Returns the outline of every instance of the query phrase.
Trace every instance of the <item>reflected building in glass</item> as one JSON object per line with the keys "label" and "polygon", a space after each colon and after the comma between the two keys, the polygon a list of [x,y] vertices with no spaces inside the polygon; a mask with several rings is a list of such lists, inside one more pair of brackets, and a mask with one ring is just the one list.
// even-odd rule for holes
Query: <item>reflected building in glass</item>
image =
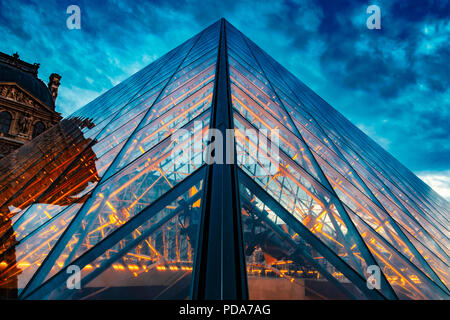
{"label": "reflected building in glass", "polygon": [[[449,299],[449,236],[450,205],[407,169],[229,23],[221,19],[73,114],[54,127],[0,161],[0,294],[2,298],[35,299]],[[208,161],[214,145],[210,128],[224,135],[230,128],[234,134],[226,163]],[[279,148],[277,155],[270,153],[274,128]],[[80,289],[72,289],[79,276]],[[248,130],[261,134],[248,136]]]}

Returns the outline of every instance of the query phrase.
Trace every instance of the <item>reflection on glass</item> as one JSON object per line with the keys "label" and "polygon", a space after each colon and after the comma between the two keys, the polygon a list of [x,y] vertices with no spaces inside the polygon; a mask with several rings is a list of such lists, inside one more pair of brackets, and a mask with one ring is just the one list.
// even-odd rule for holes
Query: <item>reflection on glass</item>
{"label": "reflection on glass", "polygon": [[190,295],[192,273],[201,210],[202,180],[192,186],[175,200],[159,212],[151,213],[148,220],[110,248],[93,261],[83,267],[81,272],[82,290],[69,290],[62,288],[55,290],[48,295],[46,299],[188,299]]}
{"label": "reflection on glass", "polygon": [[[332,196],[326,189],[310,176],[289,157],[281,151],[279,162],[266,150],[262,150],[255,137],[246,140],[240,132],[244,132],[246,123],[235,116],[237,161],[239,166],[259,184],[269,194],[274,198],[299,221],[309,229],[356,270],[363,276],[366,265],[356,241],[355,235],[348,231],[347,227],[335,205],[332,201]],[[258,153],[267,157],[265,163],[255,157]],[[270,172],[272,166],[277,166],[276,172]]]}
{"label": "reflection on glass", "polygon": [[348,279],[308,244],[284,221],[273,211],[268,207],[248,189],[241,185],[241,192],[242,220],[244,239],[244,246],[247,265],[247,270],[250,299],[320,300],[327,299],[345,299],[364,298]]}
{"label": "reflection on glass", "polygon": [[442,298],[440,289],[411,262],[400,255],[397,250],[388,245],[386,241],[380,237],[366,224],[360,218],[356,216],[349,210],[350,217],[358,229],[368,247],[374,256],[390,284],[400,299],[426,300],[429,299],[440,299]]}
{"label": "reflection on glass", "polygon": [[[82,130],[96,127],[91,121],[72,118],[62,122],[39,136],[24,148],[19,149],[14,156],[5,158],[2,162],[4,166],[0,175],[10,176],[4,179],[4,187],[0,192],[0,197],[6,200],[1,207],[0,240],[0,297],[9,298],[16,298],[44,259],[68,224],[76,211],[86,200],[91,184],[97,182],[99,173],[96,166],[95,155],[91,148],[92,140],[83,138]],[[86,160],[83,165],[71,171],[76,159],[81,157]],[[71,179],[71,184],[64,183],[60,176],[68,175]]]}

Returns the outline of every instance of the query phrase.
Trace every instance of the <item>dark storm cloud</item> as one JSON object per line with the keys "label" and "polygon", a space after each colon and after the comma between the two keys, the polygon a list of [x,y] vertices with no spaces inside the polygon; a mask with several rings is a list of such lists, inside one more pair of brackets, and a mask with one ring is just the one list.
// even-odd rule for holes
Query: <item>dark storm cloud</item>
{"label": "dark storm cloud", "polygon": [[[175,0],[165,1],[34,1],[0,2],[0,26],[2,33],[0,50],[9,53],[18,51],[25,60],[41,63],[40,76],[45,80],[51,72],[59,72],[63,77],[57,109],[67,115],[223,16],[309,86],[333,106],[361,128],[409,168],[416,171],[444,171],[450,169],[450,110],[450,69],[448,63],[450,59],[450,6],[449,1],[353,1],[349,0],[219,1]],[[80,5],[82,13],[82,30],[68,30],[66,26],[66,7],[72,4]],[[376,3],[381,9],[381,30],[368,30],[366,26],[366,7]]]}
{"label": "dark storm cloud", "polygon": [[[354,122],[359,123],[362,127],[370,128],[370,135],[378,141],[387,146],[388,150],[413,170],[448,170],[450,166],[450,121],[449,100],[450,70],[446,61],[450,59],[449,44],[450,26],[448,19],[450,12],[449,2],[443,1],[402,1],[394,2],[382,1],[378,3],[382,11],[382,30],[369,30],[361,27],[367,16],[364,4],[345,1],[332,1],[331,7],[329,1],[318,1],[324,17],[319,28],[320,36],[328,45],[320,57],[320,63],[323,76],[331,83],[344,89],[344,93],[328,94],[326,89],[318,91]],[[348,20],[350,16],[355,17],[350,24]],[[355,91],[360,99],[355,101]]]}

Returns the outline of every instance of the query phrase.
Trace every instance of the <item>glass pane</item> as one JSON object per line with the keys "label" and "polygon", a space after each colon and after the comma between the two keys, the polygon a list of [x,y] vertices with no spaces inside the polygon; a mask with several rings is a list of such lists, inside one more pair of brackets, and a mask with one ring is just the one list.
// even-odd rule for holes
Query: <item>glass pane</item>
{"label": "glass pane", "polygon": [[[185,127],[182,135],[177,135],[176,139],[165,139],[126,167],[112,176],[97,187],[80,213],[80,222],[70,230],[72,235],[63,253],[59,256],[48,277],[54,274],[95,245],[183,180],[200,167],[204,162],[202,148],[198,150],[194,147],[200,146],[206,135],[210,116],[205,115],[204,126],[199,126],[197,122],[192,122]],[[193,150],[187,154],[186,150]]]}
{"label": "glass pane", "polygon": [[33,234],[19,243],[12,246],[1,255],[0,268],[0,295],[6,295],[10,298],[17,298],[28,282],[39,267],[45,258],[77,212],[82,204],[74,204],[42,227]]}
{"label": "glass pane", "polygon": [[236,149],[238,165],[278,202],[300,222],[302,223],[316,235],[358,272],[363,276],[366,264],[357,245],[356,235],[349,231],[334,203],[330,192],[308,174],[291,159],[281,152],[277,160],[263,144],[259,143],[257,136],[246,137],[242,134],[245,130],[235,116]]}
{"label": "glass pane", "polygon": [[16,240],[20,240],[45,222],[51,219],[68,206],[74,203],[83,203],[88,199],[89,193],[97,184],[103,174],[119,151],[123,144],[123,142],[111,149],[101,157],[97,158],[96,154],[90,148],[85,151],[78,161],[74,162],[60,179],[56,180],[43,196],[29,207],[25,212],[12,226]]}
{"label": "glass pane", "polygon": [[244,239],[244,245],[247,264],[247,273],[250,299],[316,300],[331,299],[365,299],[361,292],[337,269],[325,258],[319,254],[294,231],[291,226],[280,218],[277,213],[267,206],[247,188],[241,185],[240,197],[242,209],[242,220]]}
{"label": "glass pane", "polygon": [[314,161],[306,151],[306,147],[300,139],[278,122],[266,111],[258,106],[233,85],[231,85],[233,106],[239,113],[242,117],[235,115],[236,120],[241,123],[234,125],[242,127],[245,126],[245,130],[252,130],[259,134],[263,135],[275,143],[278,141],[280,149],[288,155],[292,160],[296,162],[311,174],[318,179],[318,174],[312,163]]}
{"label": "glass pane", "polygon": [[349,210],[348,211],[350,216],[355,225],[358,229],[365,242],[377,261],[382,271],[400,299],[426,300],[429,299],[442,299],[443,293],[433,282],[416,267],[402,256],[398,254],[397,250],[392,248],[367,225],[358,217]]}
{"label": "glass pane", "polygon": [[202,180],[189,187],[187,192],[183,193],[161,211],[149,214],[149,219],[142,225],[137,228],[92,261],[84,266],[81,271],[81,290],[69,290],[63,287],[50,293],[47,299],[179,299],[186,299],[190,297],[192,272],[201,213]]}

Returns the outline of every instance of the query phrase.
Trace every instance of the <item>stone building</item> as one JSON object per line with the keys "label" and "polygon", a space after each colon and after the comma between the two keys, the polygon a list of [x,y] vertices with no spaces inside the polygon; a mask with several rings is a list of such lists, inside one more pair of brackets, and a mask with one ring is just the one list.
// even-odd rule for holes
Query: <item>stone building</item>
{"label": "stone building", "polygon": [[0,158],[2,158],[11,152],[37,136],[60,121],[62,117],[59,113],[55,111],[55,99],[56,101],[61,76],[55,73],[50,76],[48,86],[38,78],[39,63],[30,64],[19,59],[19,55],[16,53],[11,56],[0,52]]}

